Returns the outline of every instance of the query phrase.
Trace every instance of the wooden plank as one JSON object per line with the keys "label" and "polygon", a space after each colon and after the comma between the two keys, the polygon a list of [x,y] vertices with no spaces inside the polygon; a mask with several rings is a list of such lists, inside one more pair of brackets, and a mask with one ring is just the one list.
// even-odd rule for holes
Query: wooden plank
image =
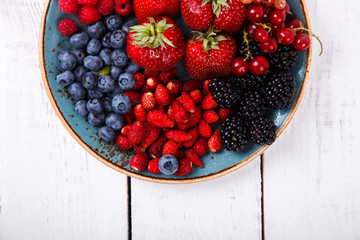
{"label": "wooden plank", "polygon": [[0,76],[1,82],[0,107],[1,114],[0,121],[0,239],[8,240],[89,239],[127,239],[128,235],[127,196],[127,177],[103,165],[83,150],[70,136],[57,118],[49,102],[42,84],[38,61],[38,31],[44,1],[33,0],[25,1],[4,0],[0,6],[0,24],[2,35],[0,39]]}
{"label": "wooden plank", "polygon": [[[264,200],[265,240],[294,239],[360,239],[360,177],[359,173],[360,165],[360,136],[360,126],[358,122],[360,118],[360,102],[358,97],[359,81],[359,70],[357,58],[360,52],[356,46],[360,37],[359,31],[355,30],[360,19],[357,13],[360,9],[360,1],[350,0],[345,2],[339,1],[316,0],[308,2],[313,29],[321,38],[324,44],[325,52],[321,57],[316,56],[319,51],[318,43],[314,42],[314,48],[313,64],[307,92],[296,116],[294,121],[276,143],[264,154]],[[342,16],[342,20],[334,16]]]}
{"label": "wooden plank", "polygon": [[195,184],[181,185],[165,185],[150,183],[132,179],[131,184],[132,228],[132,235],[133,239],[172,239],[187,240],[198,239],[196,240],[209,239],[238,239],[257,240],[261,239],[261,181],[259,159],[255,159],[254,161],[235,172],[215,180]]}

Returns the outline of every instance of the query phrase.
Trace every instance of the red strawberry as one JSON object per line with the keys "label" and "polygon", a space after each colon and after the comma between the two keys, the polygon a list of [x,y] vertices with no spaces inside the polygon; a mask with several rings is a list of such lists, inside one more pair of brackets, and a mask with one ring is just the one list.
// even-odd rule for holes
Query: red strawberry
{"label": "red strawberry", "polygon": [[183,131],[188,131],[190,127],[189,121],[188,121],[184,123],[176,122],[177,129]]}
{"label": "red strawberry", "polygon": [[132,109],[131,111],[130,111],[127,113],[123,115],[123,116],[125,120],[126,124],[132,124],[134,121],[134,114]]}
{"label": "red strawberry", "polygon": [[146,131],[144,123],[137,121],[132,125],[127,134],[128,139],[130,144],[133,145],[139,144],[144,138],[145,136],[145,131]]}
{"label": "red strawberry", "polygon": [[136,153],[144,153],[145,151],[142,147],[142,145],[140,144],[138,144],[133,147]]}
{"label": "red strawberry", "polygon": [[185,82],[183,87],[183,91],[188,92],[190,92],[194,90],[201,89],[201,88],[203,84],[203,82],[199,80],[191,79]]}
{"label": "red strawberry", "polygon": [[220,136],[220,131],[218,128],[214,133],[209,139],[208,142],[208,146],[210,150],[210,151],[214,152],[218,152],[221,149],[222,145],[221,139]]}
{"label": "red strawberry", "polygon": [[151,145],[149,149],[149,153],[152,158],[160,158],[162,155],[163,148],[167,140],[165,136],[161,136]]}
{"label": "red strawberry", "polygon": [[173,109],[171,105],[168,107],[167,114],[167,115],[171,120],[175,121],[175,118],[173,113]]}
{"label": "red strawberry", "polygon": [[213,28],[217,30],[219,30],[223,32],[227,32],[231,34],[234,34],[240,31],[246,17],[246,7],[242,2],[242,0],[232,0],[227,2],[229,6],[230,7],[222,7],[221,10],[219,14],[215,13],[216,16],[213,22]]}
{"label": "red strawberry", "polygon": [[173,79],[168,82],[166,86],[168,90],[171,94],[177,94],[181,92],[182,88],[182,86],[183,86],[181,81],[176,79]]}
{"label": "red strawberry", "polygon": [[178,151],[176,153],[175,157],[178,159],[183,159],[185,156],[185,154],[183,150],[178,149]]}
{"label": "red strawberry", "polygon": [[159,83],[159,79],[156,77],[153,76],[149,77],[146,81],[146,85],[151,89],[155,89]]}
{"label": "red strawberry", "polygon": [[205,33],[198,33],[191,39],[187,41],[184,61],[186,70],[190,76],[196,79],[207,79],[215,77],[228,77],[231,73],[231,63],[236,53],[236,45],[234,39],[230,35],[224,34],[217,34],[210,29]]}
{"label": "red strawberry", "polygon": [[201,103],[201,108],[205,110],[210,110],[216,108],[218,105],[214,99],[212,98],[211,94],[207,94],[203,99]]}
{"label": "red strawberry", "polygon": [[196,112],[195,111],[196,106],[193,100],[188,93],[184,92],[183,91],[181,95],[182,99],[182,102],[181,102],[184,107],[188,112],[192,113]]}
{"label": "red strawberry", "polygon": [[224,120],[225,121],[227,119],[230,114],[231,110],[228,108],[219,108],[218,110],[219,120],[217,124],[219,125],[217,126],[221,126]]}
{"label": "red strawberry", "polygon": [[146,77],[153,77],[151,76],[158,77],[159,76],[159,72],[154,70],[146,69],[145,69],[144,73]]}
{"label": "red strawberry", "polygon": [[198,127],[195,127],[191,129],[187,132],[193,137],[190,140],[186,141],[183,143],[186,148],[188,148],[192,147],[198,138],[199,134]]}
{"label": "red strawberry", "polygon": [[140,89],[143,85],[144,87],[145,82],[145,78],[144,74],[140,73],[137,73],[133,74],[135,80],[135,84],[133,88],[131,89],[135,90]]}
{"label": "red strawberry", "polygon": [[203,97],[202,92],[199,90],[194,90],[190,92],[190,96],[193,100],[195,104],[200,104]]}
{"label": "red strawberry", "polygon": [[175,125],[174,121],[171,120],[164,112],[157,110],[152,110],[148,113],[147,117],[147,121],[151,123],[153,125],[160,128],[164,127],[169,128],[173,128]]}
{"label": "red strawberry", "polygon": [[205,80],[203,83],[203,88],[206,93],[210,94],[211,93],[208,88],[208,86],[211,81],[212,80]]}
{"label": "red strawberry", "polygon": [[157,174],[161,173],[161,172],[158,166],[159,158],[155,158],[157,159],[154,159],[150,161],[149,160],[148,166],[148,170],[150,173]]}
{"label": "red strawberry", "polygon": [[171,155],[175,156],[177,152],[178,148],[177,144],[173,142],[169,141],[167,142],[166,142],[163,148],[163,156],[167,155]]}
{"label": "red strawberry", "polygon": [[165,107],[162,105],[157,104],[155,108],[154,109],[154,110],[158,110],[162,112],[165,112]]}
{"label": "red strawberry", "polygon": [[214,18],[214,15],[212,7],[212,2],[211,0],[207,1],[201,0],[181,0],[181,8],[182,16],[184,20],[189,27],[194,30],[205,30],[209,28]]}
{"label": "red strawberry", "polygon": [[134,0],[133,2],[133,6],[135,14],[136,17],[139,23],[143,23],[144,22],[150,17],[156,17],[165,16],[172,17],[176,15],[180,10],[180,0],[156,0],[158,1],[152,0]]}
{"label": "red strawberry", "polygon": [[102,16],[106,16],[110,14],[114,11],[115,7],[115,3],[114,0],[99,0],[98,4],[96,6],[99,12]]}
{"label": "red strawberry", "polygon": [[219,120],[219,116],[218,115],[216,112],[217,111],[211,110],[207,110],[209,111],[204,111],[202,114],[203,119],[208,123],[215,123]]}
{"label": "red strawberry", "polygon": [[162,83],[166,84],[175,77],[175,76],[177,72],[177,68],[174,68],[169,71],[165,71],[160,73],[159,77]]}
{"label": "red strawberry", "polygon": [[[183,55],[185,45],[182,30],[178,27],[174,21],[166,17],[159,17],[155,18],[150,18],[141,25],[133,26],[130,31],[127,37],[127,52],[131,60],[139,66],[152,70],[161,71],[165,71],[170,69],[176,65]],[[138,1],[145,2],[153,2],[158,4],[158,1],[150,0],[134,0],[134,6]],[[156,32],[150,30],[156,28]],[[160,2],[164,2],[167,0],[163,0]]]}
{"label": "red strawberry", "polygon": [[179,161],[179,166],[178,170],[174,173],[174,175],[179,176],[187,175],[187,174],[191,172],[192,168],[192,162],[188,159],[184,158]]}
{"label": "red strawberry", "polygon": [[122,135],[127,136],[128,136],[129,131],[131,127],[131,125],[127,125],[123,126],[123,127],[120,132],[121,132]]}
{"label": "red strawberry", "polygon": [[149,92],[153,92],[152,88],[151,90],[147,85],[144,85],[140,90],[141,94],[143,94]]}
{"label": "red strawberry", "polygon": [[154,94],[150,92],[146,92],[148,93],[144,93],[141,98],[141,102],[143,107],[144,107],[144,109],[148,111],[154,108],[155,108],[156,102],[156,100]]}
{"label": "red strawberry", "polygon": [[146,124],[146,130],[144,139],[141,144],[141,145],[144,150],[145,151],[152,143],[156,141],[159,136],[161,132],[161,129],[157,127],[154,126],[148,122]]}
{"label": "red strawberry", "polygon": [[195,143],[193,147],[193,148],[200,156],[205,154],[207,150],[208,146],[208,142],[206,138],[202,137],[200,137]]}
{"label": "red strawberry", "polygon": [[138,121],[142,121],[142,122],[146,121],[147,113],[146,111],[141,104],[139,104],[134,107],[134,113],[135,117],[137,120]]}
{"label": "red strawberry", "polygon": [[203,167],[203,164],[199,156],[196,152],[196,151],[192,149],[188,149],[185,154],[186,158],[190,160],[194,165],[201,167]]}
{"label": "red strawberry", "polygon": [[134,106],[140,103],[141,103],[141,96],[138,92],[132,91],[126,91],[124,94],[129,97],[130,100],[132,105]]}
{"label": "red strawberry", "polygon": [[136,171],[140,172],[146,169],[148,165],[148,160],[149,162],[148,155],[145,153],[139,153],[132,157],[130,161],[130,165],[131,169],[135,170]]}
{"label": "red strawberry", "polygon": [[157,86],[155,92],[155,97],[158,104],[166,106],[171,104],[171,97],[169,92],[166,87],[160,84],[158,85]]}
{"label": "red strawberry", "polygon": [[188,121],[189,119],[188,115],[184,107],[176,100],[172,102],[172,110],[175,120],[178,122],[184,123]]}
{"label": "red strawberry", "polygon": [[165,135],[169,141],[176,142],[182,142],[189,141],[192,137],[192,135],[183,131],[177,130],[168,130]]}
{"label": "red strawberry", "polygon": [[209,138],[212,134],[212,129],[211,127],[205,120],[201,119],[199,123],[199,131],[200,135],[206,138]]}
{"label": "red strawberry", "polygon": [[192,127],[196,126],[199,122],[202,116],[201,117],[202,113],[201,115],[201,109],[198,107],[197,106],[194,113],[190,113],[189,116],[189,121],[190,127]]}
{"label": "red strawberry", "polygon": [[121,135],[118,135],[115,140],[116,145],[122,150],[126,150],[125,151],[130,149],[131,147],[131,146],[128,140],[125,136]]}

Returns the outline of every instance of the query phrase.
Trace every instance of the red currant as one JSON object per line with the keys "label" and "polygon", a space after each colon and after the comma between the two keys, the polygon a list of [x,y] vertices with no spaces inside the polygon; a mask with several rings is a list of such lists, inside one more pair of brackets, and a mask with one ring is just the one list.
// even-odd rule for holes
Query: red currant
{"label": "red currant", "polygon": [[253,22],[258,22],[262,20],[264,12],[262,6],[259,4],[253,4],[247,8],[246,15],[247,19]]}
{"label": "red currant", "polygon": [[276,36],[278,31],[284,28],[285,28],[285,23],[284,23],[280,25],[276,25],[272,26],[272,31],[275,36]]}
{"label": "red currant", "polygon": [[281,43],[283,45],[291,45],[289,44],[293,43],[295,37],[295,33],[289,28],[284,28],[280,30],[279,30],[277,34],[277,38],[279,43]]}
{"label": "red currant", "polygon": [[266,5],[262,5],[264,14],[263,15],[262,21],[265,22],[269,22],[269,19],[270,13],[272,9]]}
{"label": "red currant", "polygon": [[267,73],[269,68],[269,62],[266,57],[260,56],[255,56],[250,62],[250,70],[253,74],[258,75],[263,75]]}
{"label": "red currant", "polygon": [[274,25],[280,25],[285,22],[286,18],[286,14],[284,10],[276,9],[275,9],[271,11],[269,18],[270,18],[270,22]]}
{"label": "red currant", "polygon": [[254,0],[253,2],[256,4],[260,4],[264,1],[262,0]]}
{"label": "red currant", "polygon": [[269,36],[268,32],[264,29],[258,29],[257,31],[256,29],[255,36],[256,38],[260,43],[267,42],[269,38]]}
{"label": "red currant", "polygon": [[268,54],[272,54],[276,52],[278,48],[278,44],[275,38],[271,37],[269,37],[268,41],[264,43],[260,43],[260,48],[262,52]]}
{"label": "red currant", "polygon": [[272,6],[274,4],[275,0],[262,0],[264,1],[262,2],[268,6]]}
{"label": "red currant", "polygon": [[284,9],[286,5],[286,0],[276,0],[274,4],[275,8],[280,9]]}
{"label": "red currant", "polygon": [[256,30],[264,28],[260,25],[258,25],[252,22],[248,22],[250,23],[247,26],[247,31],[250,37],[254,39],[255,39],[255,34]]}
{"label": "red currant", "polygon": [[303,51],[309,48],[311,43],[310,37],[307,34],[303,33],[299,33],[295,38],[292,44],[295,49],[299,51]]}
{"label": "red currant", "polygon": [[235,75],[240,76],[245,76],[249,71],[249,62],[244,59],[246,58],[239,57],[234,59],[233,60],[231,64],[232,70],[232,71]]}
{"label": "red currant", "polygon": [[[291,29],[302,27],[304,27],[304,25],[301,20],[297,19],[293,19],[291,20],[286,23],[286,27],[290,28]],[[303,30],[297,30],[295,33],[296,35],[303,32]]]}

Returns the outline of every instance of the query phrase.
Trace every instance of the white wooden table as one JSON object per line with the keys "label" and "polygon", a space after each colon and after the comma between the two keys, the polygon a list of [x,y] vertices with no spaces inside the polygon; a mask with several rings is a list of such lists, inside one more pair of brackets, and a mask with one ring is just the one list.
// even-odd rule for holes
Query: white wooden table
{"label": "white wooden table", "polygon": [[177,239],[181,240],[206,239],[286,240],[293,239],[340,239],[360,239],[360,68],[359,25],[360,0],[307,0],[313,29],[321,38],[325,47],[325,53],[318,58],[319,46],[315,43],[312,71],[304,99],[292,123],[276,143],[260,158],[239,170],[222,178],[202,183],[186,185],[162,185],[131,179],[107,167],[92,157],[75,142],[62,125],[51,107],[42,84],[38,60],[38,32],[44,0],[0,0],[0,210],[0,240],[50,240]]}

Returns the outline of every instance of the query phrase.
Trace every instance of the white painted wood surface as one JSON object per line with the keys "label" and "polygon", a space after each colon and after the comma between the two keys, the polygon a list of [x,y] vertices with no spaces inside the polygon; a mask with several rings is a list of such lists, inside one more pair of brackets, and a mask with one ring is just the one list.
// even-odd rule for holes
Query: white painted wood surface
{"label": "white painted wood surface", "polygon": [[[360,102],[357,96],[360,86],[357,60],[360,54],[357,44],[360,35],[356,27],[359,21],[360,2],[356,0],[338,1],[319,0],[308,1],[313,29],[323,39],[325,50],[323,57],[317,57],[318,44],[314,43],[315,47],[312,72],[304,99],[294,120],[276,143],[265,153],[262,173],[259,159],[239,170],[222,178],[202,183],[177,186],[155,184],[131,179],[131,225],[128,224],[127,177],[101,164],[82,149],[64,129],[51,107],[42,85],[38,62],[38,31],[44,0],[2,0],[0,6],[0,137],[0,240],[87,239],[127,239],[129,235],[133,239],[267,239],[271,240],[292,239],[360,239],[360,124]],[[262,221],[261,181],[263,179],[263,226]]]}

